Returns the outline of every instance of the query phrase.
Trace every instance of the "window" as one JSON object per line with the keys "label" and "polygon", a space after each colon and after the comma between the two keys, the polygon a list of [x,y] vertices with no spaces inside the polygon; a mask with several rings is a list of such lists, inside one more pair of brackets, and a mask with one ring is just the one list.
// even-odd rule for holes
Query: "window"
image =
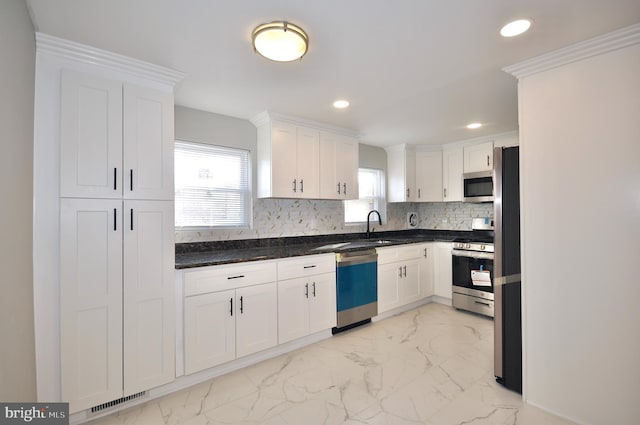
{"label": "window", "polygon": [[175,148],[175,227],[249,227],[250,221],[251,201],[249,151],[238,149],[176,140]]}
{"label": "window", "polygon": [[359,200],[349,200],[344,202],[345,208],[345,223],[349,224],[362,223],[366,222],[368,212],[374,209],[379,211],[383,221],[386,221],[386,205],[384,195],[384,174],[382,170],[361,168],[358,173],[359,193]]}

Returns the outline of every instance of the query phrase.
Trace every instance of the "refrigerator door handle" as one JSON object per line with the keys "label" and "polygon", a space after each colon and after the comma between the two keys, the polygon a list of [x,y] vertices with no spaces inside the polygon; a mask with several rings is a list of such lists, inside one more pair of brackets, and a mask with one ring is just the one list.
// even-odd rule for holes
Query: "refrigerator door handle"
{"label": "refrigerator door handle", "polygon": [[505,285],[510,283],[521,282],[521,275],[519,272],[518,274],[514,274],[506,276],[498,277],[494,277],[493,283],[495,288],[495,286],[500,286]]}

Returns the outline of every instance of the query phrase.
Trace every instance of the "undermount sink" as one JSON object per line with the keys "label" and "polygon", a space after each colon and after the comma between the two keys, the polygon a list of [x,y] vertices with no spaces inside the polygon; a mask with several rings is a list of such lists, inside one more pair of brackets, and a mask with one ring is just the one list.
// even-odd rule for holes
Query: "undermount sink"
{"label": "undermount sink", "polygon": [[349,242],[337,243],[333,244],[329,244],[314,248],[314,250],[323,251],[338,251],[343,249],[358,248],[368,248],[380,246],[384,246],[389,244],[398,243],[398,240],[378,239],[366,240],[368,239],[362,239]]}

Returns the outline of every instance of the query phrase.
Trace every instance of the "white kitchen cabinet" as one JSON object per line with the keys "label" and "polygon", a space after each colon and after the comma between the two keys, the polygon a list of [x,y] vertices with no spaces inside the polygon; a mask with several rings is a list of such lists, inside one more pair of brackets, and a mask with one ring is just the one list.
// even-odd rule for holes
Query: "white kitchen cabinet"
{"label": "white kitchen cabinet", "polygon": [[332,253],[315,256],[308,256],[278,261],[278,338],[280,344],[289,341],[336,326],[336,288],[335,257]]}
{"label": "white kitchen cabinet", "polygon": [[320,131],[320,199],[358,199],[358,174],[359,160],[358,141],[354,138],[326,131]]}
{"label": "white kitchen cabinet", "polygon": [[319,198],[319,131],[316,129],[274,120],[271,120],[258,126],[258,197],[291,198],[306,198],[315,199]]}
{"label": "white kitchen cabinet", "polygon": [[434,248],[434,295],[451,300],[452,296],[452,244],[449,242],[436,242]]}
{"label": "white kitchen cabinet", "polygon": [[184,315],[185,373],[189,374],[215,366],[232,360],[236,358],[236,323],[233,302],[235,295],[235,290],[228,290],[186,297],[184,301]]}
{"label": "white kitchen cabinet", "polygon": [[420,245],[423,257],[420,261],[420,282],[423,297],[428,297],[434,294],[434,243],[425,243]]}
{"label": "white kitchen cabinet", "polygon": [[173,121],[174,109],[172,92],[159,91],[63,69],[61,76],[60,143],[60,196],[86,198],[116,198],[172,200],[174,195],[173,176]]}
{"label": "white kitchen cabinet", "polygon": [[443,160],[442,151],[422,151],[418,150],[415,154],[415,173],[417,197],[417,202],[441,202],[443,199]]}
{"label": "white kitchen cabinet", "polygon": [[188,270],[184,272],[184,335],[185,373],[190,374],[275,346],[277,342],[277,304],[276,265],[273,261],[258,261],[246,263],[216,266]]}
{"label": "white kitchen cabinet", "polygon": [[417,201],[416,181],[416,158],[415,149],[411,146],[403,144],[386,148],[387,154],[387,173],[388,191],[387,198],[389,202],[413,202]]}
{"label": "white kitchen cabinet", "polygon": [[378,253],[378,312],[380,313],[418,301],[426,296],[423,290],[423,286],[428,284],[422,282],[422,277],[428,277],[424,262],[427,244],[411,244],[400,246],[387,247],[377,249]]}
{"label": "white kitchen cabinet", "polygon": [[117,398],[130,395],[172,381],[175,377],[174,285],[173,203],[169,201],[137,201],[102,199],[80,199],[62,198],[60,213],[60,251],[62,260],[60,266],[61,358],[61,386],[63,400],[70,400],[70,411],[78,411]]}
{"label": "white kitchen cabinet", "polygon": [[173,381],[175,377],[175,310],[174,295],[175,291],[174,270],[175,263],[174,252],[174,216],[173,201],[125,200],[123,204],[124,212],[123,238],[124,242],[123,260],[124,314],[123,328],[124,382],[124,395],[134,394]]}
{"label": "white kitchen cabinet", "polygon": [[236,353],[239,358],[278,345],[278,332],[277,287],[275,282],[236,289]]}
{"label": "white kitchen cabinet", "polygon": [[493,168],[493,153],[494,141],[488,141],[478,144],[464,146],[463,150],[464,158],[464,166],[463,168],[465,173],[485,171],[491,171]]}
{"label": "white kitchen cabinet", "polygon": [[62,399],[70,402],[70,411],[76,411],[96,405],[105,401],[122,397],[123,391],[122,286],[122,202],[118,200],[86,200],[62,199],[61,204],[60,227],[61,237],[60,256],[65,259],[60,264],[60,335],[61,387]]}
{"label": "white kitchen cabinet", "polygon": [[442,200],[446,202],[462,201],[462,185],[463,163],[463,147],[446,148],[445,146],[442,153],[443,187],[443,196]]}

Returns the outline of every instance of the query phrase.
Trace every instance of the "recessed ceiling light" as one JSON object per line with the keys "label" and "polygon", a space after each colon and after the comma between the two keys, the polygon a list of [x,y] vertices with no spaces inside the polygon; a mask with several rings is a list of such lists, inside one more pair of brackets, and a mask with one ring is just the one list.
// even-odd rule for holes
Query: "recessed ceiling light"
{"label": "recessed ceiling light", "polygon": [[476,129],[482,127],[482,125],[483,124],[475,122],[477,123],[471,123],[466,126],[466,128],[471,129]]}
{"label": "recessed ceiling light", "polygon": [[252,43],[256,52],[268,59],[279,62],[287,62],[300,59],[304,56],[308,49],[308,36],[301,27],[285,21],[275,21],[258,25],[252,32]]}
{"label": "recessed ceiling light", "polygon": [[340,99],[342,100],[336,100],[333,104],[333,105],[335,108],[342,109],[346,108],[351,104],[346,100]]}
{"label": "recessed ceiling light", "polygon": [[531,20],[525,19],[519,19],[521,20],[516,20],[509,23],[501,28],[500,33],[503,37],[511,37],[519,35],[525,32],[530,28],[531,24]]}

